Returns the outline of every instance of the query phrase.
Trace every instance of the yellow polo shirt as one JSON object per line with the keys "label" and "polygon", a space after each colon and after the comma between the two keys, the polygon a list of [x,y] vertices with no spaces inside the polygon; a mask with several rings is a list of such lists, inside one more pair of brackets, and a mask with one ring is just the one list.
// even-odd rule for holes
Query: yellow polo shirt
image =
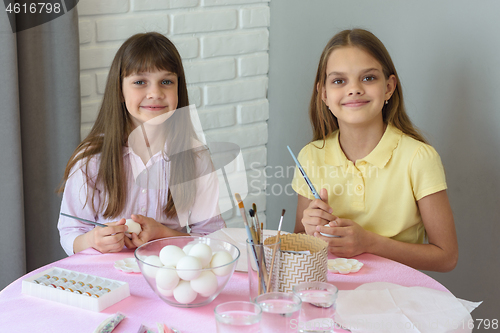
{"label": "yellow polo shirt", "polygon": [[[298,158],[302,166],[318,192],[325,187],[328,191],[328,202],[336,216],[353,220],[365,229],[390,238],[410,243],[424,243],[425,231],[417,204],[417,201],[426,196],[446,189],[445,174],[440,157],[433,147],[405,135],[398,129],[389,124],[379,143],[370,154],[354,163],[347,159],[340,146],[337,131],[328,136],[323,147],[323,140],[308,143],[300,152]],[[309,199],[315,199],[297,167],[291,186],[297,193]]]}

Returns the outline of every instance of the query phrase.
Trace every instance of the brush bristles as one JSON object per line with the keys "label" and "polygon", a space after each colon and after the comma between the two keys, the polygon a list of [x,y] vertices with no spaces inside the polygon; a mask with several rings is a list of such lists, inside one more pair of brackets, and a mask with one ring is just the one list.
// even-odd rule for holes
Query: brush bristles
{"label": "brush bristles", "polygon": [[250,209],[249,211],[249,215],[252,217],[254,217],[255,214],[253,209]]}
{"label": "brush bristles", "polygon": [[279,224],[278,231],[278,236],[279,234],[279,233],[281,230],[283,218],[286,211],[284,208],[282,211],[282,213]]}
{"label": "brush bristles", "polygon": [[239,193],[235,193],[234,195],[238,203],[238,207],[241,209],[242,207],[244,210],[244,205],[241,199],[241,197]]}

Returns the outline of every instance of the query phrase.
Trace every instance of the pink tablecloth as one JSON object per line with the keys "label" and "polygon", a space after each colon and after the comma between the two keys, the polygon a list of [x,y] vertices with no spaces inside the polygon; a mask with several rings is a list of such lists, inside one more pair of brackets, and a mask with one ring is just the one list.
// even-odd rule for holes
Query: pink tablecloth
{"label": "pink tablecloth", "polygon": [[[188,309],[177,308],[167,305],[157,297],[147,284],[141,274],[128,274],[117,270],[112,266],[116,260],[134,256],[132,251],[115,254],[101,254],[93,250],[87,250],[40,268],[27,274],[14,282],[0,292],[0,332],[7,328],[13,332],[36,332],[87,333],[92,332],[104,320],[119,311],[128,317],[113,332],[136,333],[142,323],[156,330],[156,323],[161,322],[178,329],[184,333],[195,332],[215,332],[214,308],[221,303],[236,300],[248,300],[248,282],[246,273],[235,272],[225,289],[212,303],[204,307]],[[21,290],[22,280],[54,266],[84,273],[127,282],[129,283],[131,296],[98,313],[22,294]],[[378,281],[390,282],[406,286],[422,286],[447,292],[446,288],[430,277],[416,270],[390,260],[368,254],[355,257],[365,265],[358,273],[343,275],[328,273],[328,281],[334,284],[341,290],[351,290],[364,283]]]}

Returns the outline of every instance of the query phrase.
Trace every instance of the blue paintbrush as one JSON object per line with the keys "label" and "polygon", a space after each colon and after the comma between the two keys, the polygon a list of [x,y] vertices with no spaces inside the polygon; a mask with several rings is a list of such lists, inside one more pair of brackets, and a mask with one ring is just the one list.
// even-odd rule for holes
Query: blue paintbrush
{"label": "blue paintbrush", "polygon": [[316,199],[321,199],[313,184],[312,183],[303,169],[301,165],[293,153],[290,147],[288,145],[287,147],[302,175],[310,189],[312,193]]}

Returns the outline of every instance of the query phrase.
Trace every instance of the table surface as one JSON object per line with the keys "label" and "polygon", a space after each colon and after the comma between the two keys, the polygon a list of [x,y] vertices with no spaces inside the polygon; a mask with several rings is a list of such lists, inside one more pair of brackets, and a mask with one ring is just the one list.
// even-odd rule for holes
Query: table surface
{"label": "table surface", "polygon": [[[92,249],[88,249],[84,251],[37,269],[16,280],[0,292],[0,324],[16,332],[58,332],[65,333],[92,332],[107,318],[120,311],[127,316],[113,332],[137,332],[142,323],[156,331],[156,323],[160,322],[177,329],[183,333],[196,332],[215,332],[214,308],[219,304],[229,301],[242,300],[249,301],[247,273],[235,272],[221,294],[210,304],[202,307],[189,309],[172,307],[163,302],[151,289],[140,273],[126,273],[116,270],[113,266],[116,260],[133,257],[133,251],[127,251],[111,254],[102,254]],[[94,312],[31,296],[22,294],[22,280],[54,266],[97,276],[129,283],[131,296],[99,312]],[[336,274],[329,272],[327,278],[329,282],[337,286],[341,290],[351,290],[365,283],[379,281],[395,283],[405,286],[421,286],[443,291],[448,291],[444,286],[425,274],[397,262],[370,254],[363,254],[354,258],[365,264],[359,272],[345,275]],[[328,258],[336,258],[330,254]]]}

